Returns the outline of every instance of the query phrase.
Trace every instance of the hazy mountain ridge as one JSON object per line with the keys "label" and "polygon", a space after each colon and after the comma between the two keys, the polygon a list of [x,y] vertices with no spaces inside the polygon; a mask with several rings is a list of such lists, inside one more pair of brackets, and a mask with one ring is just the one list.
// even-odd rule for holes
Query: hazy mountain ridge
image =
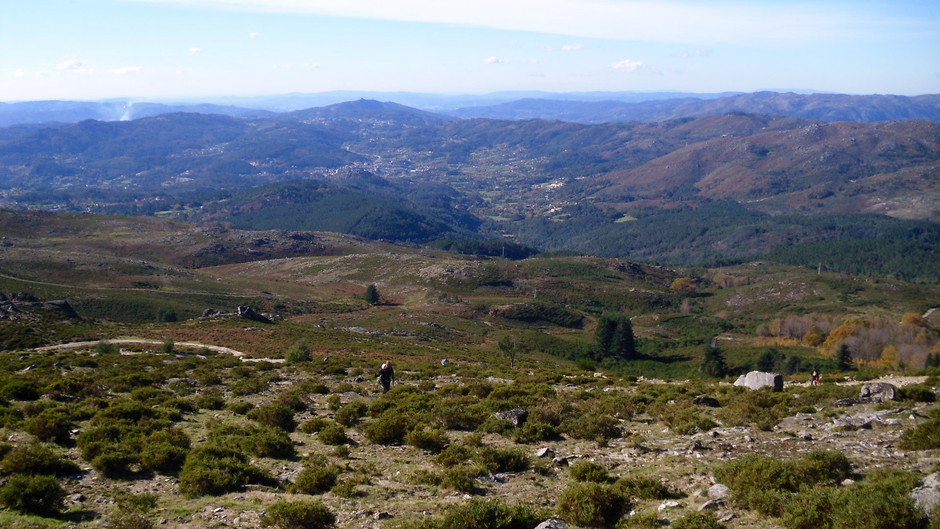
{"label": "hazy mountain ridge", "polygon": [[[361,100],[287,114],[246,119],[214,115],[176,113],[126,122],[83,121],[78,124],[15,128],[0,136],[0,206],[162,215],[191,220],[220,220],[245,229],[338,230],[367,237],[425,244],[441,238],[511,238],[528,246],[684,264],[728,258],[749,258],[803,242],[886,236],[907,242],[903,227],[879,216],[884,231],[838,229],[856,222],[850,215],[871,213],[924,221],[922,231],[935,225],[940,205],[940,124],[916,120],[868,123],[834,122],[737,112],[653,123],[636,122],[591,124],[538,120],[455,119],[391,103]],[[827,217],[825,221],[775,223],[770,215]],[[685,226],[671,221],[672,212],[685,212]],[[912,277],[929,280],[931,272],[911,271]],[[924,244],[940,244],[931,234]],[[689,221],[701,227],[689,232]]]}

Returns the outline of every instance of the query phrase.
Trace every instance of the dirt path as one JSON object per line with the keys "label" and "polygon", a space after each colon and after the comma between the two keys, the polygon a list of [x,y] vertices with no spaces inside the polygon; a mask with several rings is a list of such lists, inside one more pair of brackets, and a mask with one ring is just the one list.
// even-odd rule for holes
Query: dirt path
{"label": "dirt path", "polygon": [[[246,353],[222,346],[201,344],[193,342],[175,342],[174,345],[191,348],[204,349],[223,354],[230,354],[241,359],[243,361],[266,361],[278,363],[284,362],[284,359],[255,358],[246,356]],[[73,342],[50,346],[46,346],[33,349],[38,352],[63,350],[87,347],[92,347],[98,344],[100,340],[95,341]],[[113,339],[105,341],[112,344],[126,344],[162,346],[165,342],[156,340],[132,339]]]}

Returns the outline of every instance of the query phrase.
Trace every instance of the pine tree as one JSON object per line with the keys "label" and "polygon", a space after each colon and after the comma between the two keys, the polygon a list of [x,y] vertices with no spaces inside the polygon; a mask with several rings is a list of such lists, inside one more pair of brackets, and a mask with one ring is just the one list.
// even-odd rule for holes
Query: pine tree
{"label": "pine tree", "polygon": [[379,294],[375,285],[371,283],[366,289],[364,296],[365,301],[373,306],[379,302]]}
{"label": "pine tree", "polygon": [[629,359],[634,357],[636,353],[635,346],[635,339],[630,318],[625,314],[618,313],[614,314],[605,314],[599,319],[595,336],[598,358],[613,357],[624,359]]}
{"label": "pine tree", "polygon": [[719,348],[709,346],[705,350],[704,356],[700,368],[701,373],[709,377],[720,378],[724,377],[728,371],[723,354]]}
{"label": "pine tree", "polygon": [[844,343],[840,345],[836,357],[837,369],[841,371],[846,371],[852,369],[852,354],[847,344]]}

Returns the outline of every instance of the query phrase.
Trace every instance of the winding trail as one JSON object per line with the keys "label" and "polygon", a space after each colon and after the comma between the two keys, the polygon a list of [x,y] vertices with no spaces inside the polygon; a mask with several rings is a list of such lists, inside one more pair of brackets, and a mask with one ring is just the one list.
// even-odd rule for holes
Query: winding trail
{"label": "winding trail", "polygon": [[[246,353],[226,347],[214,345],[209,345],[192,342],[174,342],[174,345],[200,349],[206,349],[217,353],[226,354],[230,354],[246,362],[259,361],[265,361],[277,363],[282,363],[285,359],[278,358],[274,359],[266,358],[259,358],[247,357]],[[95,340],[96,341],[71,342],[67,343],[41,347],[32,349],[34,351],[39,352],[65,350],[86,347],[93,347],[103,340]],[[150,345],[161,346],[166,342],[155,340],[151,340],[127,338],[123,339],[104,340],[112,344],[123,344]],[[132,353],[121,353],[124,354],[134,354]]]}

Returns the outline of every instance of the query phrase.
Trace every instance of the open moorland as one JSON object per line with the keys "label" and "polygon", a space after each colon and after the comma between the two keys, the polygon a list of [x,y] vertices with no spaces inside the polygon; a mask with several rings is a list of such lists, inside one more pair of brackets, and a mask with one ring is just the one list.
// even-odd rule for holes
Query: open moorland
{"label": "open moorland", "polygon": [[[761,261],[716,268],[673,269],[610,258],[532,255],[522,259],[486,257],[322,232],[237,230],[226,224],[189,224],[165,219],[0,210],[0,526],[14,528],[389,528],[531,528],[556,516],[572,527],[684,528],[935,527],[940,423],[935,386],[940,386],[939,286],[882,278],[852,276]],[[783,385],[753,390],[733,383],[749,371],[779,373]],[[387,394],[375,380],[380,363],[393,364],[396,378]]]}

